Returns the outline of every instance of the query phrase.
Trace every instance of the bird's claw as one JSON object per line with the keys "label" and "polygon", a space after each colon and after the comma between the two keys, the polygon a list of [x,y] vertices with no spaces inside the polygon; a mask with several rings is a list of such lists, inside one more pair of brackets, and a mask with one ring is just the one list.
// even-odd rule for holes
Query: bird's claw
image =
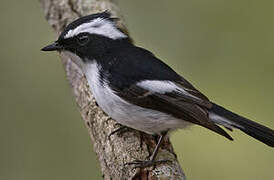
{"label": "bird's claw", "polygon": [[113,131],[108,135],[108,139],[110,140],[110,137],[115,134],[118,133],[118,135],[122,135],[124,133],[129,131],[131,129],[125,126],[122,126],[117,129]]}
{"label": "bird's claw", "polygon": [[169,163],[172,161],[168,160],[147,160],[141,161],[143,160],[135,160],[135,161],[124,164],[127,166],[128,165],[134,165],[134,168],[144,168],[156,165],[158,164]]}

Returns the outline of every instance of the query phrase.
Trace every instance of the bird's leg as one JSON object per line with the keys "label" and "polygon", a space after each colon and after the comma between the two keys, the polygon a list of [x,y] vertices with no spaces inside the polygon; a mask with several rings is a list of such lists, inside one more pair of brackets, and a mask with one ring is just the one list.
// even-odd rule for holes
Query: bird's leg
{"label": "bird's leg", "polygon": [[126,165],[134,165],[135,168],[143,168],[151,166],[158,164],[170,162],[170,160],[159,160],[157,161],[155,160],[159,150],[160,146],[163,141],[165,136],[166,136],[167,132],[162,132],[164,133],[161,133],[160,137],[154,150],[152,154],[149,158],[149,160],[143,160],[145,161],[140,160],[136,160],[132,162],[126,163]]}
{"label": "bird's leg", "polygon": [[111,136],[117,133],[119,134],[117,135],[121,135],[126,132],[130,131],[131,128],[130,128],[126,126],[120,125],[121,126],[117,129],[113,131],[108,135],[108,139],[110,139]]}

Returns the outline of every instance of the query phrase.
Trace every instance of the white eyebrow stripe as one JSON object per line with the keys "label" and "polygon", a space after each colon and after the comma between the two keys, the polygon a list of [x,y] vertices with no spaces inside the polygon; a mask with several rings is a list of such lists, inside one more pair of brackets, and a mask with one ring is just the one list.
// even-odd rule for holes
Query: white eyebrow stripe
{"label": "white eyebrow stripe", "polygon": [[115,27],[115,25],[110,21],[102,18],[98,18],[86,23],[84,23],[74,29],[68,31],[64,38],[70,38],[76,36],[81,33],[85,33],[101,35],[115,40],[115,39],[126,38],[127,36]]}

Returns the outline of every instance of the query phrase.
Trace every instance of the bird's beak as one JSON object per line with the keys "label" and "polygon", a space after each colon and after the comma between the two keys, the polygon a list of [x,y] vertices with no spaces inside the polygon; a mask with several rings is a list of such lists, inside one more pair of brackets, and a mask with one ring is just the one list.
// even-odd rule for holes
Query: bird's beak
{"label": "bird's beak", "polygon": [[54,43],[47,46],[41,49],[43,51],[59,51],[63,49],[63,48],[58,42],[54,42]]}

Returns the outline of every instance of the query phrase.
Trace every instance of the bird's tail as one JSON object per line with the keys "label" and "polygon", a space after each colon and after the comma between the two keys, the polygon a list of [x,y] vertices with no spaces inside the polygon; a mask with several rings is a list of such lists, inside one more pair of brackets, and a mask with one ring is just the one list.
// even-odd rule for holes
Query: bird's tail
{"label": "bird's tail", "polygon": [[274,131],[271,129],[262,125],[247,119],[232,112],[216,104],[212,103],[213,105],[209,112],[209,118],[216,123],[216,124],[221,125],[229,129],[235,128],[239,129],[247,134],[264,143],[272,147],[274,147]]}

